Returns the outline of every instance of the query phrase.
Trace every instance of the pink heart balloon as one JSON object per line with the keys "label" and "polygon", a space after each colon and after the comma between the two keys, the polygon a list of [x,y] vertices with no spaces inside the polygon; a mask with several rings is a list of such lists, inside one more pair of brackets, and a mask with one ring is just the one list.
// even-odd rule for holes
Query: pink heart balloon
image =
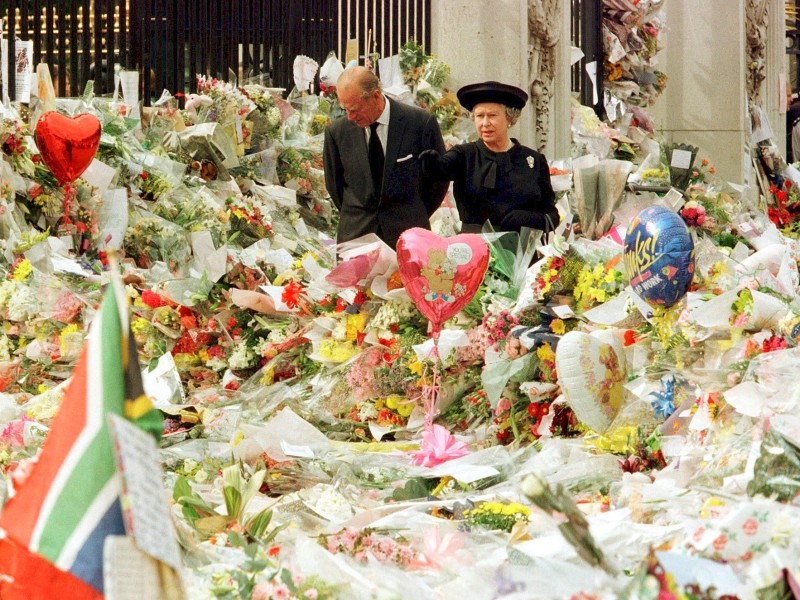
{"label": "pink heart balloon", "polygon": [[409,296],[419,309],[431,322],[434,335],[438,334],[444,322],[452,317],[471,300],[483,280],[489,261],[489,247],[479,235],[465,234],[444,238],[424,229],[412,228],[401,234],[397,244],[397,258],[400,275]]}
{"label": "pink heart balloon", "polygon": [[71,118],[54,111],[50,111],[43,114],[38,121],[35,130],[35,140],[43,160],[61,185],[66,184],[73,181],[83,173],[92,161],[99,147],[101,132],[100,122],[95,116],[87,113]]}

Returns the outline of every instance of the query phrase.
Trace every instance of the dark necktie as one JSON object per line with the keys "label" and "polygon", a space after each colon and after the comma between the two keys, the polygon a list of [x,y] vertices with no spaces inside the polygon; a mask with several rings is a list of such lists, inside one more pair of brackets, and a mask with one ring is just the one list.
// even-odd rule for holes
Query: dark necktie
{"label": "dark necktie", "polygon": [[379,195],[381,190],[382,184],[384,165],[384,151],[379,137],[377,132],[378,122],[376,121],[370,125],[370,135],[368,145],[368,158],[371,172],[376,194]]}

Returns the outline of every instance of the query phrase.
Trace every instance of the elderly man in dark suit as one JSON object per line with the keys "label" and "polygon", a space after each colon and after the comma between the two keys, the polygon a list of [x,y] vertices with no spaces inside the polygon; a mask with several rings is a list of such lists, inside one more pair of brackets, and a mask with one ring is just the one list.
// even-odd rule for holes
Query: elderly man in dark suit
{"label": "elderly man in dark suit", "polygon": [[378,78],[369,70],[360,66],[344,70],[337,82],[337,93],[340,104],[348,117],[336,119],[326,128],[324,144],[324,166],[327,189],[340,214],[337,242],[344,242],[374,232],[394,249],[401,232],[413,227],[431,228],[429,218],[441,203],[447,190],[448,182],[432,181],[423,177],[418,156],[425,149],[435,149],[442,154],[444,147],[439,127],[434,116],[419,108],[402,104],[384,96]]}

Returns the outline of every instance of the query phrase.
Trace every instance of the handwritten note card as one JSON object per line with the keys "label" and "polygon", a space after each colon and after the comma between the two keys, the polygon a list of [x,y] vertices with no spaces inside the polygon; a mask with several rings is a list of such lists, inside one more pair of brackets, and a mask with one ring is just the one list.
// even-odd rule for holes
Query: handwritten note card
{"label": "handwritten note card", "polygon": [[162,473],[155,441],[151,436],[125,419],[116,415],[109,415],[109,423],[115,444],[115,452],[119,469],[122,475],[123,485],[123,507],[127,507],[124,514],[128,534],[132,536],[141,550],[177,570],[180,566],[180,553],[169,508],[165,494]]}
{"label": "handwritten note card", "polygon": [[164,598],[161,588],[157,562],[152,558],[137,548],[132,539],[126,536],[109,536],[104,540],[103,557],[104,581],[104,599],[109,600],[139,600],[143,598],[158,600]]}

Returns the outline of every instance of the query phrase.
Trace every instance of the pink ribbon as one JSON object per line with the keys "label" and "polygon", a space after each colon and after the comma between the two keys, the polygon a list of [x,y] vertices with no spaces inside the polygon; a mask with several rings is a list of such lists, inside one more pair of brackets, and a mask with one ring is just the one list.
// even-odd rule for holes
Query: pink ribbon
{"label": "pink ribbon", "polygon": [[469,453],[467,444],[456,439],[445,427],[438,425],[429,425],[423,433],[419,451],[413,453],[412,464],[428,467],[432,467],[450,460],[464,456]]}

